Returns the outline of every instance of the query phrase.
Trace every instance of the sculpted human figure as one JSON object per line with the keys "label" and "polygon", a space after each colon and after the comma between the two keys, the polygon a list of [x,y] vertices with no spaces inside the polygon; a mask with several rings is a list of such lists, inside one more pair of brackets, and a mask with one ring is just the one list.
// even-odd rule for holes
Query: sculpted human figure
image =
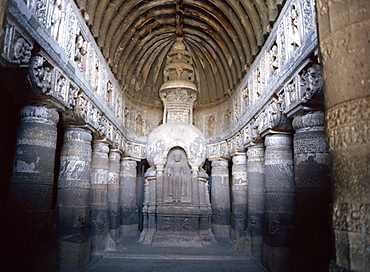
{"label": "sculpted human figure", "polygon": [[183,157],[184,153],[180,150],[173,150],[170,154],[167,165],[165,169],[165,177],[167,181],[167,194],[171,196],[175,202],[181,201],[181,196],[185,189],[185,180],[187,175],[186,168],[186,158],[185,161]]}

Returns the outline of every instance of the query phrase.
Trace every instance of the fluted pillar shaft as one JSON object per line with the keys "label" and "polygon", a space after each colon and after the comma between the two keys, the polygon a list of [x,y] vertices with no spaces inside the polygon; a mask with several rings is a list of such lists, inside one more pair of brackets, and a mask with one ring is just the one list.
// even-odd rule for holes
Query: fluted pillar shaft
{"label": "fluted pillar shaft", "polygon": [[129,158],[123,158],[121,161],[121,166],[119,190],[120,194],[119,196],[120,218],[120,236],[124,235],[136,233],[138,232],[138,209],[136,205],[136,190],[137,162]]}
{"label": "fluted pillar shaft", "polygon": [[108,186],[109,160],[108,156],[109,150],[108,143],[104,140],[93,140],[93,147],[91,167],[91,173],[90,177],[91,181],[90,197],[91,217],[92,228],[91,226],[92,239],[91,250],[92,254],[99,254],[103,253],[105,246],[104,242],[108,231],[109,222],[108,213],[108,200],[107,196]]}
{"label": "fluted pillar shaft", "polygon": [[247,241],[246,233],[248,213],[248,190],[247,167],[247,161],[246,152],[238,152],[232,156],[232,182],[231,186],[232,198],[232,231],[231,235],[234,242],[234,249],[239,250],[246,250],[246,239]]}
{"label": "fluted pillar shaft", "polygon": [[253,257],[258,263],[262,263],[263,228],[264,224],[265,200],[265,162],[264,158],[265,154],[265,148],[262,142],[248,147],[247,155],[248,159],[247,165],[248,185],[248,215],[249,213],[248,222],[248,231],[251,238],[251,252]]}
{"label": "fluted pillar shaft", "polygon": [[[54,175],[54,167],[57,138],[57,130],[56,125],[59,119],[58,113],[53,109],[49,109],[42,106],[27,106],[21,110],[21,117],[19,125],[11,179],[8,196],[7,209],[9,213],[9,223],[11,234],[14,239],[10,247],[14,247],[21,260],[17,265],[24,264],[29,269],[41,270],[49,265],[54,266],[54,250],[53,246],[54,242],[54,238],[52,232],[52,206]],[[33,252],[26,255],[27,252]]]}
{"label": "fluted pillar shaft", "polygon": [[119,184],[120,162],[120,151],[117,149],[111,149],[109,153],[109,168],[108,191],[108,201],[109,223],[109,228],[111,236],[115,241],[119,236]]}
{"label": "fluted pillar shaft", "polygon": [[212,230],[215,236],[222,237],[230,237],[231,225],[231,220],[230,191],[228,161],[223,159],[222,159],[212,161],[212,174],[211,194],[212,216]]}
{"label": "fluted pillar shaft", "polygon": [[91,143],[92,139],[91,132],[83,128],[75,127],[65,127],[64,141],[61,152],[60,163],[60,169],[58,181],[57,203],[58,225],[58,245],[59,271],[77,271],[88,263],[90,259],[90,208],[89,203],[90,177],[91,155]]}
{"label": "fluted pillar shaft", "polygon": [[296,131],[293,142],[294,146],[294,161],[296,202],[295,231],[294,259],[296,264],[296,270],[305,271],[326,271],[331,258],[332,249],[331,251],[330,216],[329,207],[331,200],[329,166],[329,156],[326,145],[326,140],[324,124],[324,112],[317,111],[301,116],[296,116],[293,121],[293,127]]}
{"label": "fluted pillar shaft", "polygon": [[295,204],[294,187],[294,178],[293,159],[292,140],[290,135],[280,134],[274,134],[272,135],[267,135],[265,139],[265,144],[266,148],[265,155],[265,187],[266,193],[265,220],[263,252],[263,265],[270,271],[291,271],[291,252]]}

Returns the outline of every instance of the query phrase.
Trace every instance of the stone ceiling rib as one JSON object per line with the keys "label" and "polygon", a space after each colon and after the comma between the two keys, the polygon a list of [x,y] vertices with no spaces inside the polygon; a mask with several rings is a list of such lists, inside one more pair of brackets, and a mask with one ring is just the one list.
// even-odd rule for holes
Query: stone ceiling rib
{"label": "stone ceiling rib", "polygon": [[277,15],[278,6],[283,0],[181,0],[110,0],[75,0],[81,10],[85,10],[89,16],[90,29],[117,79],[127,93],[133,100],[150,106],[161,105],[157,90],[163,82],[162,76],[166,54],[171,47],[176,37],[176,33],[183,36],[188,50],[193,56],[196,67],[196,81],[199,92],[199,98],[195,103],[195,108],[214,105],[226,100],[246,73],[258,51],[265,40],[271,18]]}

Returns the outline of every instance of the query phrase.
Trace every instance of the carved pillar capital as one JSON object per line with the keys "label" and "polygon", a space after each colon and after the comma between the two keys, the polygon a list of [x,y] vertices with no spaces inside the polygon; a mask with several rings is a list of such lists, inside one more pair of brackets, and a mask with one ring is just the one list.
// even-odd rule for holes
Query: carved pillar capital
{"label": "carved pillar capital", "polygon": [[28,121],[42,123],[50,125],[55,125],[57,124],[59,120],[59,116],[58,112],[54,109],[49,108],[42,106],[26,106],[21,110],[20,114],[23,122],[27,122]]}
{"label": "carved pillar capital", "polygon": [[238,152],[234,154],[233,154],[232,158],[232,162],[235,164],[246,164],[247,160],[247,155],[246,157],[247,152]]}
{"label": "carved pillar capital", "polygon": [[312,131],[325,130],[324,126],[325,122],[324,112],[320,111],[316,111],[300,116],[300,115],[295,117],[292,122],[293,129],[297,132],[310,131]]}

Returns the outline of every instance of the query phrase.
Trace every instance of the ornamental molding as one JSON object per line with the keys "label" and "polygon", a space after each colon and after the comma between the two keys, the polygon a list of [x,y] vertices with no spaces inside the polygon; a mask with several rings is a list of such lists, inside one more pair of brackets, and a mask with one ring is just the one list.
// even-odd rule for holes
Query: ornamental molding
{"label": "ornamental molding", "polygon": [[[29,79],[32,89],[45,100],[51,101],[58,109],[62,110],[64,122],[85,126],[92,130],[95,137],[104,138],[114,147],[137,159],[145,158],[145,153],[142,147],[145,143],[145,137],[160,121],[161,116],[148,116],[138,110],[132,111],[132,104],[118,84],[109,68],[76,5],[72,0],[59,1],[51,0],[32,0],[20,1],[10,0],[9,11],[6,20],[5,41],[0,54],[10,65],[29,65]],[[265,135],[274,131],[282,131],[287,132],[291,130],[291,118],[301,113],[321,106],[319,102],[322,94],[322,75],[317,53],[317,32],[315,26],[316,17],[315,0],[287,0],[268,38],[249,71],[228,101],[204,118],[195,117],[199,122],[198,127],[206,128],[205,121],[211,126],[203,133],[209,138],[208,152],[210,158],[227,158],[249,146],[262,141]],[[42,49],[31,58],[31,52],[35,43],[42,44]],[[220,120],[221,126],[215,127],[215,120]],[[15,24],[14,17],[20,18]]]}
{"label": "ornamental molding", "polygon": [[7,18],[5,22],[5,27],[4,42],[1,55],[6,61],[12,64],[23,66],[28,66],[31,56],[31,52],[34,46],[34,41],[27,32],[23,31],[23,30],[19,25],[9,18]]}
{"label": "ornamental molding", "polygon": [[[219,146],[225,142],[228,143],[227,152],[229,156],[238,150],[238,146],[235,139],[240,135],[242,140],[242,149],[261,143],[266,135],[276,133],[289,134],[293,131],[291,122],[294,117],[315,110],[323,110],[323,85],[322,72],[318,57],[317,31],[315,25],[316,16],[315,1],[309,0],[300,1],[292,0],[286,2],[265,44],[248,72],[229,101],[215,110],[219,112],[228,112],[228,128],[212,128],[209,133],[205,133],[210,143],[208,146],[210,158],[222,157]],[[217,114],[209,111],[206,116],[212,116]],[[202,128],[207,126],[200,124],[195,124]]]}

